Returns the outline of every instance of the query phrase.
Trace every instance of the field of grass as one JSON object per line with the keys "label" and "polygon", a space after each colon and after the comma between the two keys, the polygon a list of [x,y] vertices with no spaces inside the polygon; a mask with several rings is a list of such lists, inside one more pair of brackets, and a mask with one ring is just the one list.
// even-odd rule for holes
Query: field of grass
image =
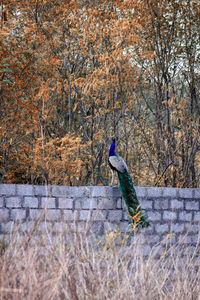
{"label": "field of grass", "polygon": [[93,299],[154,300],[161,299],[200,300],[200,243],[195,249],[181,243],[167,246],[164,253],[162,244],[157,244],[148,256],[143,257],[141,246],[137,240],[137,233],[135,233],[135,241],[126,235],[122,236],[118,231],[110,232],[103,237],[97,240],[90,230],[90,223],[87,229],[82,232],[75,223],[71,226],[63,225],[63,230],[56,234],[44,227],[41,234],[40,222],[36,222],[31,230],[22,236],[18,232],[17,228],[13,231],[10,241],[6,248],[1,250],[0,261],[0,299],[23,299],[27,300],[44,299],[64,299],[79,300]]}

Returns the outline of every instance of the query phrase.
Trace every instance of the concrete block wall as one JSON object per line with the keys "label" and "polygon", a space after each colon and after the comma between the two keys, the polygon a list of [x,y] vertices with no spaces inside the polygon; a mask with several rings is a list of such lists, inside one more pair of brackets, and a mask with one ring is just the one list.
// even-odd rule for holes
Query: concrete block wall
{"label": "concrete block wall", "polygon": [[[55,231],[62,230],[62,225],[77,219],[83,231],[85,225],[88,220],[93,219],[93,224],[92,229],[96,235],[103,235],[107,231],[111,231],[119,228],[122,233],[127,231],[129,222],[124,204],[118,187],[94,186],[69,187],[67,186],[42,186],[6,184],[0,185],[0,236],[9,234],[15,223],[19,223],[22,231],[31,229],[36,219],[43,213],[43,218],[40,225],[41,231],[44,226],[43,222],[45,218],[45,226],[52,226]],[[149,247],[162,240],[170,233],[173,233],[173,241],[177,242],[180,238],[185,243],[189,243],[195,247],[199,237],[200,213],[200,189],[186,189],[155,187],[136,187],[136,193],[151,225],[150,227],[141,231],[147,238],[149,242]],[[188,232],[187,239],[183,236]]]}

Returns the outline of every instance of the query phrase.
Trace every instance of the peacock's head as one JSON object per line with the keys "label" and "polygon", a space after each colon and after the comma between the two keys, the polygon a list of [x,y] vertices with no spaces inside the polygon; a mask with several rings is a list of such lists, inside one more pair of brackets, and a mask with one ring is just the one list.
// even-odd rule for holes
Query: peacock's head
{"label": "peacock's head", "polygon": [[112,137],[112,141],[114,142],[118,141],[119,138],[117,137]]}

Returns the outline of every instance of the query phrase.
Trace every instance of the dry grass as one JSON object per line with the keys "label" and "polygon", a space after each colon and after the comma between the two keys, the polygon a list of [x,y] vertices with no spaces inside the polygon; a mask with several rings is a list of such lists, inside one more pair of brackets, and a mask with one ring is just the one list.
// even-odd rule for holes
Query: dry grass
{"label": "dry grass", "polygon": [[122,240],[119,232],[115,231],[106,235],[102,240],[97,241],[90,231],[90,223],[84,232],[80,232],[74,222],[73,228],[63,224],[63,230],[56,235],[46,230],[39,234],[40,223],[36,222],[31,231],[22,237],[17,231],[13,233],[9,244],[0,258],[0,299],[24,299],[28,300],[41,299],[85,299],[117,299],[151,300],[162,299],[199,300],[200,290],[200,270],[199,245],[194,249],[184,247],[180,244],[167,247],[167,251],[158,259],[156,254],[161,254],[162,248],[160,244],[156,245],[148,257],[142,256],[139,242],[130,242],[126,237]]}

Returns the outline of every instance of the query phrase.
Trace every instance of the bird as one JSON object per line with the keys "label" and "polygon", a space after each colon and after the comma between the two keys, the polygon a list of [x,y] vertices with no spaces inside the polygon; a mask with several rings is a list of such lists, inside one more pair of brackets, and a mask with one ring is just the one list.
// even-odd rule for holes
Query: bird
{"label": "bird", "polygon": [[115,184],[114,183],[114,171],[116,171],[118,175],[118,179],[119,185],[122,195],[122,197],[126,205],[128,213],[128,215],[132,222],[136,227],[148,227],[150,224],[146,219],[145,215],[138,200],[135,189],[133,185],[132,180],[129,173],[127,165],[123,159],[122,157],[118,156],[115,152],[116,141],[119,139],[115,137],[112,138],[112,143],[109,150],[109,156],[108,163],[111,169],[112,173],[112,180],[111,185]]}

